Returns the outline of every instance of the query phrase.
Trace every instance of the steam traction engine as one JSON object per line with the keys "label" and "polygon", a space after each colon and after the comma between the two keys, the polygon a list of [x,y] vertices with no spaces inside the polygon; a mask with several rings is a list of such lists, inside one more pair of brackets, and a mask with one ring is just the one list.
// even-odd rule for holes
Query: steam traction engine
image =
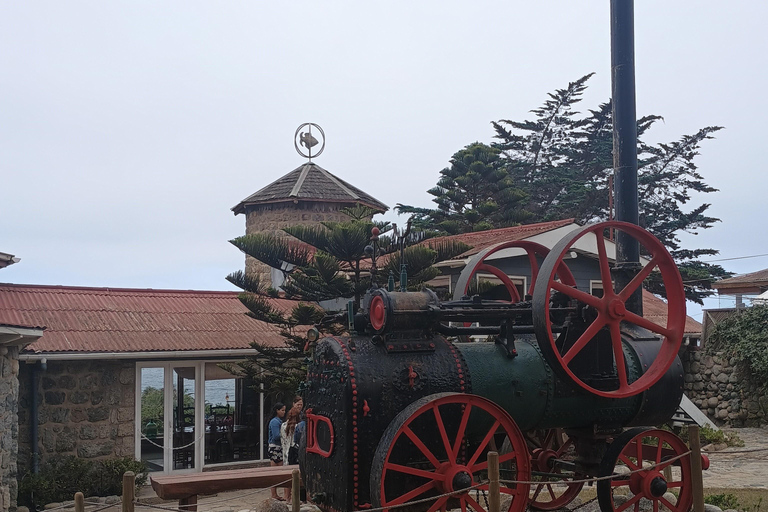
{"label": "steam traction engine", "polygon": [[[549,252],[545,247],[526,241],[499,244],[477,254],[461,274],[453,301],[441,303],[432,291],[398,292],[376,289],[369,293],[354,320],[355,336],[322,338],[313,349],[305,392],[307,431],[299,461],[308,496],[324,510],[337,512],[376,508],[416,511],[487,510],[487,452],[499,452],[503,510],[517,512],[527,509],[554,510],[569,504],[579,493],[585,479],[604,476],[596,485],[599,503],[603,512],[638,510],[642,499],[651,500],[655,512],[663,506],[674,512],[688,512],[692,502],[690,464],[687,446],[672,432],[651,428],[670,419],[681,399],[684,373],[677,354],[683,337],[685,314],[684,287],[671,256],[653,236],[631,223],[611,222],[590,225],[570,233]],[[616,291],[604,235],[610,228],[638,240],[646,257],[643,266],[624,288]],[[626,309],[626,304],[652,272],[659,273],[668,297],[665,325],[658,325]],[[492,253],[508,249],[527,253],[533,284],[522,299],[505,274],[485,262]],[[601,298],[577,288],[578,271],[569,256],[583,249],[596,255],[604,292]],[[491,301],[465,295],[475,274],[481,272],[494,274],[505,284],[512,301]],[[479,335],[494,342],[473,342]],[[468,341],[451,343],[448,336]]]}

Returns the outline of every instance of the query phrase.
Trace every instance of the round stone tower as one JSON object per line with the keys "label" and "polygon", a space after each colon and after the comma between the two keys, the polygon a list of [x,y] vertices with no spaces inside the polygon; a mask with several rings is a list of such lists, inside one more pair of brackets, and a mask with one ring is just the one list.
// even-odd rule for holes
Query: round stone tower
{"label": "round stone tower", "polygon": [[[263,232],[268,232],[283,237],[291,237],[281,229],[297,225],[316,225],[324,221],[345,221],[350,219],[339,210],[359,204],[367,206],[378,212],[386,212],[388,208],[385,204],[310,161],[302,165],[246,198],[231,209],[235,215],[244,214],[246,218],[246,235]],[[268,266],[248,256],[246,256],[246,273],[251,275],[258,274],[263,283],[272,283],[273,288],[279,286],[283,276],[274,275]]]}

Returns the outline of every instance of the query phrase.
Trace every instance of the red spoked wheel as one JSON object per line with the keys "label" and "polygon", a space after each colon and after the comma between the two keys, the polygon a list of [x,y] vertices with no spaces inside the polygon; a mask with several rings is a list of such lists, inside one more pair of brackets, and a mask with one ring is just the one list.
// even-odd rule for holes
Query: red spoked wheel
{"label": "red spoked wheel", "polygon": [[[611,221],[585,226],[572,232],[555,245],[543,263],[537,280],[533,301],[533,323],[539,345],[551,366],[581,387],[597,395],[612,398],[622,398],[639,394],[658,382],[673,363],[683,339],[686,315],[683,283],[672,256],[656,238],[644,229],[630,223]],[[616,389],[597,388],[587,383],[571,366],[575,359],[605,329],[609,337],[616,375]],[[637,240],[646,259],[637,273],[623,289],[615,292],[611,274],[611,260],[613,255],[608,254],[604,234],[608,229],[612,229]],[[635,381],[630,381],[623,352],[622,328],[631,325],[651,331],[662,338],[661,348],[652,364]],[[562,265],[563,259],[573,251],[597,254],[603,297],[598,297],[558,280],[555,269]],[[558,343],[553,333],[552,290],[561,293],[573,302],[579,303],[592,311],[592,318],[581,334],[570,344]],[[626,309],[626,303],[656,268],[660,273],[667,296],[665,311],[667,325],[659,325]]]}
{"label": "red spoked wheel", "polygon": [[647,510],[652,508],[642,501],[648,499],[651,503],[653,512],[660,512],[662,505],[667,512],[688,512],[692,504],[692,481],[689,449],[681,439],[669,431],[657,429],[635,428],[623,433],[610,444],[604,456],[600,467],[599,476],[604,477],[614,475],[611,479],[599,480],[597,484],[597,495],[602,512],[618,512]]}
{"label": "red spoked wheel", "polygon": [[531,454],[531,465],[533,480],[542,482],[531,486],[529,495],[530,506],[535,509],[548,511],[560,509],[566,506],[578,496],[583,486],[583,482],[567,483],[573,480],[582,480],[585,476],[573,470],[573,464],[576,458],[574,442],[560,429],[530,431],[525,433]]}
{"label": "red spoked wheel", "polygon": [[[422,398],[406,407],[390,424],[382,436],[373,459],[370,482],[372,503],[374,507],[398,507],[391,510],[425,511],[434,512],[459,508],[464,511],[484,512],[488,510],[487,456],[490,451],[497,451],[506,437],[510,440],[509,450],[499,456],[501,479],[528,482],[530,478],[529,457],[524,439],[515,422],[506,412],[487,399],[469,394],[441,393]],[[506,494],[510,502],[503,512],[523,512],[526,508],[529,489],[527,484],[515,484],[501,483],[502,503]],[[416,502],[404,508],[399,505]]]}
{"label": "red spoked wheel", "polygon": [[[510,302],[520,302],[521,298],[517,288],[505,272],[490,264],[486,263],[486,259],[493,254],[506,249],[520,248],[524,250],[530,266],[531,280],[526,295],[533,295],[534,285],[537,279],[539,268],[538,258],[545,258],[549,252],[548,248],[535,242],[521,240],[500,243],[489,247],[474,255],[461,273],[454,292],[454,300],[458,300],[467,294],[473,279],[479,273],[488,273],[499,279],[503,284],[510,297]],[[571,286],[575,286],[575,281],[569,269],[564,263],[558,267],[559,279]]]}

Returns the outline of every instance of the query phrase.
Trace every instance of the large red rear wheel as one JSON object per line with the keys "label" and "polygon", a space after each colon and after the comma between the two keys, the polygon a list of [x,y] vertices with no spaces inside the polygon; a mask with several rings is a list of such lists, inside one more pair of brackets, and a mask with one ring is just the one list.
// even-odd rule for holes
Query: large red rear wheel
{"label": "large red rear wheel", "polygon": [[[516,286],[504,271],[486,262],[490,256],[500,251],[508,249],[522,249],[527,257],[531,276],[530,284],[524,294],[533,295],[534,287],[539,271],[539,259],[544,259],[549,252],[548,248],[535,242],[520,240],[504,242],[488,247],[473,256],[461,273],[454,291],[454,301],[468,294],[472,283],[478,273],[485,273],[493,275],[501,281],[510,297],[510,302],[520,302],[521,298]],[[559,277],[562,281],[575,287],[575,281],[567,265],[563,264],[558,267]]]}
{"label": "large red rear wheel", "polygon": [[[661,512],[661,507],[670,512],[688,512],[692,504],[692,480],[689,449],[681,439],[669,431],[639,427],[629,430],[617,437],[609,446],[602,461],[599,473],[600,478],[615,475],[612,479],[599,480],[597,484],[597,496],[602,512],[638,512],[652,508],[653,512]],[[642,504],[643,499],[651,502],[649,507],[647,502]]]}
{"label": "large red rear wheel", "polygon": [[[506,437],[510,440],[509,450],[499,456],[501,478],[507,480],[530,481],[529,455],[522,434],[508,413],[487,399],[473,395],[452,393],[441,393],[425,397],[409,405],[392,421],[380,440],[372,464],[370,486],[373,506],[386,508],[417,501],[411,506],[392,508],[397,510],[437,512],[459,508],[463,511],[486,512],[488,487],[487,480],[488,465],[487,456],[490,451],[497,451]],[[527,484],[501,484],[501,493],[511,498],[505,512],[523,512],[526,508],[529,489]]]}
{"label": "large red rear wheel", "polygon": [[[633,396],[646,390],[661,379],[674,361],[683,339],[686,315],[683,283],[672,256],[656,238],[644,229],[629,223],[613,221],[594,224],[575,230],[558,242],[544,261],[538,276],[533,301],[533,321],[537,339],[547,360],[554,369],[584,389],[600,396],[618,398]],[[608,332],[616,376],[616,385],[614,389],[593,386],[571,366],[577,356],[588,347],[601,331]],[[608,250],[604,235],[608,229],[623,233],[638,241],[645,260],[641,263],[642,267],[623,289],[615,291],[611,271],[611,261],[614,257]],[[622,328],[634,326],[650,331],[662,339],[661,347],[652,364],[635,380],[631,381],[625,362],[622,339]],[[559,280],[556,271],[573,252],[596,254],[603,294],[600,298]],[[552,291],[559,292],[576,305],[582,306],[592,313],[580,315],[589,320],[582,333],[571,344],[558,343],[553,331]],[[660,317],[666,317],[662,326],[627,309],[626,303],[655,269],[659,271],[667,296],[666,306]]]}

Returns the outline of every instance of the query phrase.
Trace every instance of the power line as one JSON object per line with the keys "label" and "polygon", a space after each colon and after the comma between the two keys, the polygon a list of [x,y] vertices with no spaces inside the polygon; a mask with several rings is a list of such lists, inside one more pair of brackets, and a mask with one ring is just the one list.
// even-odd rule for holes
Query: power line
{"label": "power line", "polygon": [[764,253],[766,254],[762,254],[746,256],[718,259],[708,260],[702,260],[702,262],[706,263],[715,262],[728,261],[753,258],[762,257],[768,256],[768,253]]}

